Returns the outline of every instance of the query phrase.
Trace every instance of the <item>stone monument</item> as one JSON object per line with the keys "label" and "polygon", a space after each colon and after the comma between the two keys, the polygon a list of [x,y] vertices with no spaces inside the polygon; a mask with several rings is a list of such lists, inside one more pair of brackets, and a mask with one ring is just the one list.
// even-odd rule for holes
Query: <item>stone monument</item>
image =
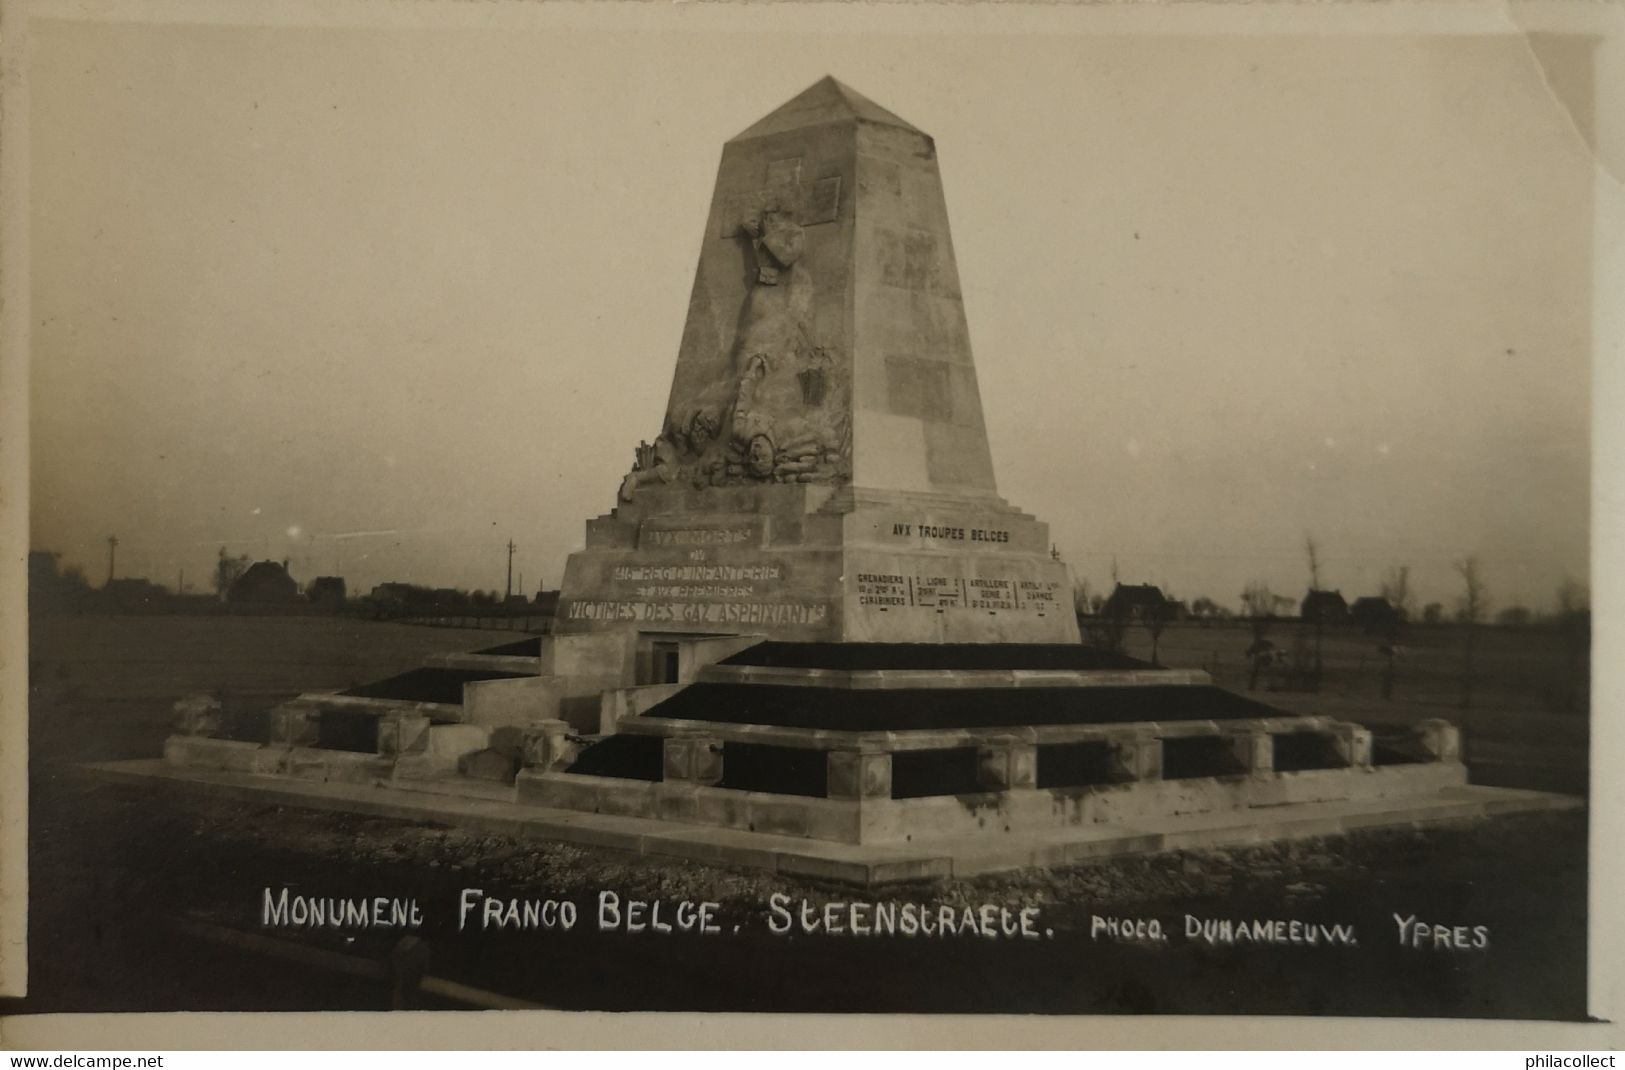
{"label": "stone monument", "polygon": [[1433,719],[1386,737],[1330,716],[1296,716],[1214,686],[1205,671],[1163,669],[1081,644],[1065,566],[1050,552],[1047,526],[998,497],[932,139],[908,123],[827,77],[725,145],[666,411],[652,443],[640,443],[611,513],[588,522],[585,548],[570,556],[553,633],[454,656],[346,692],[305,694],[272,710],[259,733],[238,731],[208,697],[182,704],[162,763],[121,763],[120,772],[192,781],[290,802],[530,830],[542,836],[868,884],[1080,861],[1114,852],[1196,847],[1573,804],[1556,797],[1468,786],[1456,727]]}
{"label": "stone monument", "polygon": [[586,549],[571,556],[562,586],[555,631],[562,635],[612,630],[682,634],[753,633],[776,639],[857,642],[1077,643],[1067,567],[1051,555],[1048,526],[998,497],[934,144],[930,136],[827,76],[724,146],[666,410],[654,442],[640,444],[611,514],[587,522]]}

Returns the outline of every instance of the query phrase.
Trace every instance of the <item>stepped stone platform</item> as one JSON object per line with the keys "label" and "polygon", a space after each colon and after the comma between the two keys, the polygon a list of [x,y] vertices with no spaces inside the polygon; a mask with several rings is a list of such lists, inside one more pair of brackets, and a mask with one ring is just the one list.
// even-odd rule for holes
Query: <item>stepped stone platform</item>
{"label": "stepped stone platform", "polygon": [[[513,725],[469,720],[470,696],[491,687],[529,687],[552,638],[435,659],[431,665],[341,694],[305,695],[271,712],[268,739],[226,739],[206,702],[181,703],[182,731],[166,742],[164,763],[116,763],[101,770],[250,798],[427,819],[869,884],[1041,865],[1065,865],[1119,853],[1196,847],[1578,805],[1577,799],[1468,786],[1458,730],[1444,721],[1425,720],[1403,735],[1386,738],[1332,717],[1294,715],[1213,686],[1202,671],[1167,669],[1073,644],[940,645],[794,643],[746,636],[708,642],[692,656],[687,681],[609,689],[600,697],[600,731],[585,734],[554,718]],[[535,674],[462,667],[515,658],[528,658]]]}
{"label": "stepped stone platform", "polygon": [[214,797],[444,824],[490,833],[593,846],[647,856],[744,867],[871,888],[1036,867],[1051,868],[1084,864],[1115,856],[1332,836],[1378,827],[1419,827],[1484,819],[1507,814],[1580,807],[1577,799],[1511,789],[1458,786],[1421,798],[1328,802],[1256,812],[1166,816],[1007,837],[923,838],[897,845],[827,843],[794,836],[682,825],[643,818],[579,812],[516,802],[488,784],[426,782],[414,785],[282,778],[181,766],[157,759],[94,764],[88,768],[105,777]]}
{"label": "stepped stone platform", "polygon": [[1456,729],[1442,721],[1423,722],[1412,735],[1377,744],[1365,728],[1330,718],[1295,716],[1213,686],[1203,672],[1161,670],[1130,658],[1069,644],[976,645],[963,648],[908,644],[779,643],[760,643],[696,671],[693,682],[614,726],[614,733],[588,745],[571,762],[525,769],[515,777],[516,798],[546,806],[858,844],[883,844],[935,837],[1030,835],[1120,820],[1417,795],[1466,784]]}
{"label": "stepped stone platform", "polygon": [[639,442],[610,512],[586,521],[582,548],[567,558],[552,634],[455,655],[349,691],[305,694],[271,711],[261,731],[243,731],[207,695],[184,700],[163,763],[124,764],[113,771],[254,797],[460,822],[866,883],[1078,861],[1104,854],[1334,832],[1351,826],[1451,819],[1571,801],[1467,787],[1458,730],[1436,719],[1389,739],[1333,717],[1295,716],[1217,687],[1201,670],[1170,670],[1081,645],[1071,575],[1043,522],[998,495],[934,140],[901,118],[827,77],[724,144],[666,408],[652,442]]}

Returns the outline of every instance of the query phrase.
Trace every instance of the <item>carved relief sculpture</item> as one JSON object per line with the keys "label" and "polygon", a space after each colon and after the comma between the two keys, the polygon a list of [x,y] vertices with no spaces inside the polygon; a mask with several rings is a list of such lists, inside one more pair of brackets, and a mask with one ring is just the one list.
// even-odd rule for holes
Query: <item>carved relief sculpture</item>
{"label": "carved relief sculpture", "polygon": [[[740,315],[740,326],[731,357],[732,381],[716,384],[689,411],[674,413],[652,447],[641,450],[621,489],[621,500],[630,501],[640,486],[681,482],[698,487],[756,482],[839,482],[850,477],[850,429],[843,379],[828,348],[816,344],[813,335],[814,279],[802,257],[809,237],[801,221],[804,196],[799,185],[783,182],[758,194],[733,233],[750,247],[755,269]],[[799,169],[780,170],[799,179]]]}

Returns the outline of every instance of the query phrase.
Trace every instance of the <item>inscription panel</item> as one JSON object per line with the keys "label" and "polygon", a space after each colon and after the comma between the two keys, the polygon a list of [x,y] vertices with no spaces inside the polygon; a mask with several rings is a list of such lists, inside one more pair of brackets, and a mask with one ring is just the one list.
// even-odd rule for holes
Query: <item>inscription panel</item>
{"label": "inscription panel", "polygon": [[992,578],[974,577],[965,581],[969,596],[967,607],[971,609],[1004,610],[1013,611],[1021,608],[1016,592],[1014,580],[1007,578]]}
{"label": "inscription panel", "polygon": [[579,553],[570,558],[565,585],[570,597],[561,599],[556,626],[564,633],[624,624],[655,629],[737,631],[761,629],[803,638],[818,638],[835,625],[839,614],[839,553],[784,552],[761,549],[768,518],[689,516],[650,518],[641,525],[636,550],[603,554]]}
{"label": "inscription panel", "polygon": [[1078,642],[1076,618],[1071,611],[1070,578],[1064,565],[1045,556],[888,552],[878,551],[849,552],[844,626],[850,638],[860,641],[948,642]]}
{"label": "inscription panel", "polygon": [[912,604],[908,593],[907,578],[901,575],[878,573],[857,573],[858,600],[860,605],[906,606]]}
{"label": "inscription panel", "polygon": [[[933,610],[958,609],[1026,612],[1041,615],[1059,611],[1066,603],[1063,597],[1066,585],[1062,576],[1024,577],[1023,562],[1010,562],[1008,574],[989,574],[985,569],[973,574],[945,574],[941,562],[898,562],[895,566],[905,571],[856,571],[851,588],[859,606]],[[1046,573],[1051,569],[1039,566]]]}
{"label": "inscription panel", "polygon": [[772,624],[779,625],[818,625],[828,621],[829,609],[827,604],[802,602],[786,603],[735,602],[666,602],[582,599],[571,601],[566,608],[563,619],[570,621],[661,623],[724,625]]}
{"label": "inscription panel", "polygon": [[[562,634],[620,627],[669,632],[760,632],[785,639],[902,642],[1078,642],[1067,568],[1048,554],[1015,549],[1019,540],[1034,543],[1045,527],[1019,514],[900,514],[901,510],[845,527],[866,537],[844,547],[764,546],[768,517],[698,515],[652,517],[639,527],[637,548],[572,554],[555,625]],[[878,537],[883,524],[890,543]]]}
{"label": "inscription panel", "polygon": [[962,607],[965,603],[965,589],[962,580],[954,577],[927,574],[913,576],[911,586],[915,606],[931,609]]}
{"label": "inscription panel", "polygon": [[958,551],[1047,553],[1049,549],[1047,526],[1022,515],[981,514],[934,514],[915,512],[864,516],[861,527],[851,531],[865,541],[891,547]]}
{"label": "inscription panel", "polygon": [[724,522],[708,522],[704,519],[663,517],[646,519],[640,527],[639,548],[652,550],[699,548],[755,547],[762,546],[766,520],[761,517],[732,518]]}
{"label": "inscription panel", "polygon": [[739,564],[696,562],[616,565],[609,573],[609,591],[617,596],[680,601],[737,600],[777,595],[783,588],[787,568],[781,563],[759,563]]}

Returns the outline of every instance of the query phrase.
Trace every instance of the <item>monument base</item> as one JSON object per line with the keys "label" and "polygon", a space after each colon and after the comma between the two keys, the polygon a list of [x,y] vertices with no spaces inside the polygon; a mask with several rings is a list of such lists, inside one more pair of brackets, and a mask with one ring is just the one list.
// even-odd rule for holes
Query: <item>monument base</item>
{"label": "monument base", "polygon": [[262,739],[226,739],[206,703],[183,701],[183,731],[166,742],[164,763],[124,763],[112,768],[252,797],[439,820],[867,884],[1077,862],[1117,853],[1209,846],[1580,804],[1564,797],[1467,786],[1459,732],[1445,721],[1425,720],[1401,736],[1383,737],[1333,718],[1291,715],[1213,686],[1202,671],[1161,669],[1077,644],[806,644],[737,636],[684,640],[677,681],[606,689],[593,695],[599,724],[590,732],[558,716],[570,688],[542,668],[605,666],[577,651],[632,650],[621,633],[588,633],[434,659],[427,667],[342,694],[308,695],[273,710]]}
{"label": "monument base", "polygon": [[1451,787],[1419,795],[1351,801],[1307,803],[1190,815],[1168,814],[1051,830],[953,838],[920,838],[899,844],[853,844],[609,814],[562,810],[514,800],[509,789],[464,778],[410,783],[264,776],[196,764],[180,765],[158,759],[99,763],[88,768],[101,776],[220,798],[442,824],[497,835],[527,837],[621,851],[636,855],[742,867],[863,887],[967,877],[1032,867],[1055,868],[1085,864],[1116,856],[1178,850],[1201,850],[1256,843],[1331,836],[1386,827],[1413,827],[1487,819],[1509,814],[1580,808],[1579,799],[1505,788]]}
{"label": "monument base", "polygon": [[609,515],[588,522],[586,548],[570,556],[561,588],[555,631],[565,635],[616,630],[677,634],[753,633],[776,639],[821,642],[1005,643],[1078,643],[1068,569],[1051,554],[1047,526],[996,498],[867,492],[858,489],[794,483],[707,487],[647,486]]}
{"label": "monument base", "polygon": [[692,683],[615,725],[613,733],[562,764],[527,769],[516,778],[516,797],[546,806],[861,844],[901,843],[923,838],[1037,833],[1120,821],[1308,803],[1421,795],[1467,783],[1456,728],[1442,721],[1425,721],[1408,737],[1378,741],[1363,727],[1326,717],[1294,716],[1215,687],[1203,671],[1165,670],[1083,646],[1033,645],[802,644],[766,642],[700,669]]}

